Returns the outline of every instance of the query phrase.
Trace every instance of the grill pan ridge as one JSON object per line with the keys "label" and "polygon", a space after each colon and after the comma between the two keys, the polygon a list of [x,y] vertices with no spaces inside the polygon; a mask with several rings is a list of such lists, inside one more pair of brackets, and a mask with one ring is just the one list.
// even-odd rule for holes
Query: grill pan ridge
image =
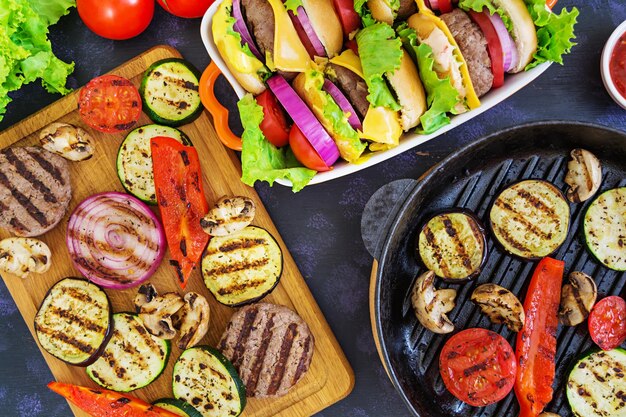
{"label": "grill pan ridge", "polygon": [[[447,315],[455,325],[455,332],[472,327],[486,328],[501,334],[514,348],[516,335],[503,325],[492,324],[469,299],[476,286],[488,282],[499,284],[512,291],[523,302],[527,286],[536,264],[505,253],[489,232],[489,210],[494,199],[503,188],[522,179],[535,178],[547,180],[564,192],[568,189],[564,179],[571,149],[581,147],[595,153],[602,163],[603,182],[596,196],[605,190],[626,185],[626,133],[595,125],[567,122],[541,122],[504,130],[479,140],[451,155],[425,175],[409,195],[392,223],[380,254],[375,291],[374,313],[377,334],[381,344],[381,352],[393,383],[411,412],[417,417],[494,417],[517,416],[519,408],[512,392],[500,402],[481,408],[472,407],[461,402],[448,393],[439,374],[439,352],[451,335],[436,335],[423,328],[413,314],[410,301],[410,291],[417,276],[425,270],[415,249],[418,232],[424,221],[442,210],[458,207],[472,210],[487,228],[488,258],[479,276],[467,284],[447,284],[438,279],[435,284],[439,288],[454,288],[458,291],[455,309]],[[586,250],[582,235],[582,217],[593,198],[582,204],[570,204],[571,216],[568,238],[552,256],[565,261],[565,276],[574,271],[583,271],[594,277],[600,298],[609,295],[626,295],[626,273],[610,270],[602,265]],[[553,400],[546,409],[563,417],[572,415],[565,396],[565,382],[570,369],[579,357],[593,346],[585,322],[575,327],[559,326],[557,336],[556,375]]]}

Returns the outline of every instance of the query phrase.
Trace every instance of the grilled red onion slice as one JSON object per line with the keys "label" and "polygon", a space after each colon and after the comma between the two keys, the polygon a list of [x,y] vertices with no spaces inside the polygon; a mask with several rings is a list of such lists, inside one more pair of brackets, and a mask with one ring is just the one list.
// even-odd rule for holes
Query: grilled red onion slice
{"label": "grilled red onion slice", "polygon": [[241,0],[233,0],[233,5],[232,12],[235,22],[233,27],[235,31],[239,33],[241,36],[242,43],[248,45],[251,51],[257,58],[263,62],[265,62],[263,57],[258,49],[243,17],[243,14],[241,8]]}
{"label": "grilled red onion slice", "polygon": [[348,121],[352,128],[359,130],[362,130],[362,124],[355,110],[349,101],[337,86],[330,81],[326,79],[323,86],[323,90],[327,92],[335,101],[344,113],[349,113]]}
{"label": "grilled red onion slice", "polygon": [[490,20],[497,34],[501,44],[503,53],[503,61],[504,71],[507,72],[516,67],[519,60],[519,56],[514,42],[510,34],[506,28],[500,16],[496,13],[492,15],[488,11],[484,9],[483,12]]}
{"label": "grilled red onion slice", "polygon": [[67,230],[66,243],[74,266],[88,279],[101,286],[114,289],[123,289],[135,286],[148,279],[157,269],[165,253],[165,238],[163,229],[154,213],[141,201],[127,194],[116,192],[106,192],[91,196],[78,205],[70,217]]}
{"label": "grilled red onion slice", "polygon": [[[310,55],[322,57],[327,57],[327,54],[323,45],[316,33],[303,7],[299,6],[296,10],[298,14],[294,14],[291,10],[288,12],[296,30],[302,39],[303,34],[309,42],[312,49],[312,51],[306,48]],[[303,40],[305,47],[307,46],[307,42]]]}

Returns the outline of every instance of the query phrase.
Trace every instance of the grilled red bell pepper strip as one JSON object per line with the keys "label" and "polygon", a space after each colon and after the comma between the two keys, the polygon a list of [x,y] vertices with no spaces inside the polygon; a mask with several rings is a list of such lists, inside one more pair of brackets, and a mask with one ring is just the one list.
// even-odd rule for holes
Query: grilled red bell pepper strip
{"label": "grilled red bell pepper strip", "polygon": [[520,406],[520,413],[518,417],[537,417],[551,400],[553,393],[552,385],[555,376],[556,335],[558,323],[558,312],[564,268],[564,262],[547,257],[540,261],[534,272],[524,301],[525,321],[523,328],[518,334],[516,345],[516,355],[518,362],[518,370],[514,390]]}
{"label": "grilled red bell pepper strip", "polygon": [[62,396],[82,410],[94,417],[179,417],[171,412],[152,405],[141,400],[130,396],[112,391],[99,388],[96,389],[58,382],[49,382],[48,387],[54,392]]}
{"label": "grilled red bell pepper strip", "polygon": [[204,195],[201,170],[197,152],[194,147],[184,145],[169,137],[156,137],[151,139],[151,146],[154,178],[157,200],[170,252],[170,263],[175,269],[180,286],[184,289],[193,269],[198,262],[209,240],[209,236],[201,228],[200,221],[208,210],[208,204]]}

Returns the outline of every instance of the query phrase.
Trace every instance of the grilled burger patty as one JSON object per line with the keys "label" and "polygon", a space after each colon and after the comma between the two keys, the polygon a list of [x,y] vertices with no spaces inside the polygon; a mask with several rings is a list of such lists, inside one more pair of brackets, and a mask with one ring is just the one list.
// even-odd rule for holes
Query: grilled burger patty
{"label": "grilled burger patty", "polygon": [[332,81],[336,84],[339,89],[346,95],[352,105],[360,118],[363,119],[368,111],[369,103],[366,96],[369,94],[367,86],[364,80],[359,76],[350,70],[334,63],[329,63],[327,67],[330,71]]}
{"label": "grilled burger patty", "polygon": [[275,397],[285,395],[301,378],[309,368],[314,348],[314,338],[307,324],[295,313],[286,307],[267,303],[260,303],[244,307],[233,315],[218,345],[221,352],[233,363],[246,387],[248,397]]}
{"label": "grilled burger patty", "polygon": [[38,236],[50,230],[60,222],[67,210],[71,197],[71,187],[69,169],[66,160],[57,155],[38,147],[5,148],[0,153],[0,227],[6,228],[16,235],[25,237]]}

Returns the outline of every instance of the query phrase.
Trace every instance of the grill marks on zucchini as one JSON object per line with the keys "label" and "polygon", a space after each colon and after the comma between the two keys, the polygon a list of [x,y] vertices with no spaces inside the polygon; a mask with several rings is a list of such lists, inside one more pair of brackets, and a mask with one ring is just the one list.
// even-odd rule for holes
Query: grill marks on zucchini
{"label": "grill marks on zucchini", "polygon": [[626,271],[626,186],[606,191],[590,204],[584,218],[584,235],[587,246],[591,253],[602,263],[609,268],[618,271]]}
{"label": "grill marks on zucchini", "polygon": [[522,258],[533,259],[547,256],[557,250],[567,237],[570,216],[569,205],[561,192],[554,185],[542,180],[525,180],[514,184],[502,191],[495,201],[490,212],[490,220],[493,233],[501,245],[509,252]]}

